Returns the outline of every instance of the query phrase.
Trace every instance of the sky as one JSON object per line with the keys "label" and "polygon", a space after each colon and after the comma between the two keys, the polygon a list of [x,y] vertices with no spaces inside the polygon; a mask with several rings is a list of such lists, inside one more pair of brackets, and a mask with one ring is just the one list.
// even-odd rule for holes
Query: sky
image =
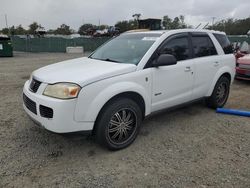
{"label": "sky", "polygon": [[215,21],[227,18],[245,18],[250,16],[250,0],[171,0],[153,0],[149,1],[143,0],[68,0],[0,0],[0,29],[6,27],[5,19],[5,15],[7,15],[8,26],[17,25],[22,24],[23,27],[27,28],[29,24],[35,21],[42,25],[46,29],[55,29],[64,23],[76,30],[84,23],[90,23],[98,25],[100,20],[101,24],[113,25],[118,21],[132,19],[132,15],[136,13],[142,14],[142,18],[162,18],[165,14],[172,18],[184,14],[186,23],[196,26],[200,23],[205,26],[208,22],[212,24],[212,17],[215,17]]}

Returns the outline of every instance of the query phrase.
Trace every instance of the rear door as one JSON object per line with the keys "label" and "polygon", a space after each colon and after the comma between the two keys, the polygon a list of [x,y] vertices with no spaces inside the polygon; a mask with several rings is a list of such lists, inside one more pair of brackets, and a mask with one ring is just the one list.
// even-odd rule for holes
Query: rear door
{"label": "rear door", "polygon": [[193,53],[193,59],[195,76],[194,80],[193,93],[192,99],[197,99],[205,96],[207,93],[215,76],[221,65],[220,64],[220,60],[216,49],[210,37],[207,33],[200,33],[196,32],[198,33],[192,33],[191,36],[192,45]]}

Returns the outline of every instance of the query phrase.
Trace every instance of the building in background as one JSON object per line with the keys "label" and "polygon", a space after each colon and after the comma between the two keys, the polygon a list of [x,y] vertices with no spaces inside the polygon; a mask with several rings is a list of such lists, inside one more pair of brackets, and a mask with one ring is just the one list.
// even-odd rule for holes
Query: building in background
{"label": "building in background", "polygon": [[151,18],[147,19],[139,20],[138,19],[139,29],[143,29],[156,30],[160,30],[162,29],[161,24],[162,20],[160,19],[154,19]]}

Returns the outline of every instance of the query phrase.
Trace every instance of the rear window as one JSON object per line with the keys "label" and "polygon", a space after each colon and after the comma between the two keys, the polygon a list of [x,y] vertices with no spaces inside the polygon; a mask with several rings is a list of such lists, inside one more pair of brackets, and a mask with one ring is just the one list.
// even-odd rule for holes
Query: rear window
{"label": "rear window", "polygon": [[214,55],[217,55],[217,52],[210,38],[208,37],[210,36],[192,36],[192,41],[194,52],[194,56],[197,57],[202,57]]}
{"label": "rear window", "polygon": [[219,34],[213,34],[220,44],[223,49],[225,54],[231,54],[233,53],[233,49],[231,44],[230,43],[229,39],[225,36],[227,35]]}

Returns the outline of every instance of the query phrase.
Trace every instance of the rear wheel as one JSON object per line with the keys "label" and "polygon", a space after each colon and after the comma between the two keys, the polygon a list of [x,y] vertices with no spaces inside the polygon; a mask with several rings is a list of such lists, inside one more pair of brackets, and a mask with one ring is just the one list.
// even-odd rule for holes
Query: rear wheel
{"label": "rear wheel", "polygon": [[227,101],[229,95],[230,87],[230,81],[227,77],[223,76],[217,82],[213,91],[212,95],[208,98],[206,100],[207,105],[212,108],[214,108],[223,107]]}
{"label": "rear wheel", "polygon": [[130,145],[135,139],[137,137],[142,120],[142,113],[140,108],[133,100],[124,98],[120,98],[106,105],[97,119],[96,138],[97,142],[111,150],[117,150],[122,149]]}

